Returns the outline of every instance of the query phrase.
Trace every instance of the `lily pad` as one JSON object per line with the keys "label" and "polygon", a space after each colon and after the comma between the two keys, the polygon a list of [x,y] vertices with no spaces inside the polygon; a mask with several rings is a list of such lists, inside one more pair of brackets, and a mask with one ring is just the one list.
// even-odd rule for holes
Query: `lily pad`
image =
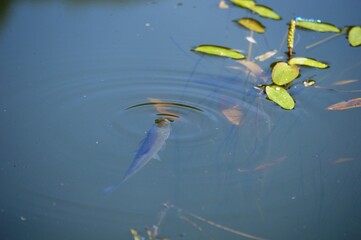
{"label": "lily pad", "polygon": [[299,20],[297,21],[296,22],[296,26],[299,27],[309,30],[321,32],[334,32],[338,33],[342,31],[334,25],[329,23],[325,23],[320,21],[311,21],[303,20]]}
{"label": "lily pad", "polygon": [[251,18],[243,18],[236,21],[236,22],[242,26],[252,31],[254,31],[260,33],[264,33],[265,31],[265,26],[263,24],[256,20]]}
{"label": "lily pad", "polygon": [[266,93],[268,98],[277,104],[284,109],[289,110],[293,109],[295,107],[295,103],[293,99],[289,93],[282,87],[277,85],[273,85],[269,86],[266,86]]}
{"label": "lily pad", "polygon": [[354,26],[349,30],[348,35],[348,40],[351,46],[356,47],[361,45],[361,27],[359,26]]}
{"label": "lily pad", "polygon": [[244,59],[245,57],[244,55],[237,51],[226,47],[214,45],[201,45],[191,50],[195,51],[208,54],[213,55],[224,57],[226,57],[238,60],[240,59]]}
{"label": "lily pad", "polygon": [[299,57],[294,57],[296,58],[292,58],[287,62],[290,64],[301,65],[318,68],[324,69],[329,67],[329,65],[323,62],[321,62],[311,58]]}
{"label": "lily pad", "polygon": [[250,9],[262,17],[269,18],[275,20],[279,20],[282,18],[279,15],[270,8],[266,6],[262,5],[256,5],[250,8]]}
{"label": "lily pad", "polygon": [[284,85],[291,82],[298,77],[299,73],[299,68],[295,65],[291,65],[284,62],[278,62],[274,67],[272,71],[272,80],[275,84],[280,85]]}
{"label": "lily pad", "polygon": [[242,8],[251,9],[254,5],[255,7],[255,2],[252,0],[231,0],[231,2],[237,6],[241,7]]}

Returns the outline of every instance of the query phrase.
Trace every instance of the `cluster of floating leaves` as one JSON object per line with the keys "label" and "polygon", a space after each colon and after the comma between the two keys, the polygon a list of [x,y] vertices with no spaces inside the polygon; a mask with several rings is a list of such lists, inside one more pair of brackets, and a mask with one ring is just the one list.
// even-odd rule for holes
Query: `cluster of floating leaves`
{"label": "cluster of floating leaves", "polygon": [[[323,22],[319,20],[299,18],[301,17],[298,17],[293,20],[291,20],[289,32],[289,58],[288,62],[280,62],[275,65],[272,71],[272,78],[273,84],[265,87],[266,93],[268,98],[283,108],[283,109],[290,110],[295,107],[295,101],[287,91],[287,89],[290,85],[299,75],[299,70],[298,66],[304,66],[324,69],[330,67],[327,63],[316,60],[316,59],[304,57],[292,57],[293,40],[294,32],[297,27],[313,31],[322,32],[335,32],[340,34],[341,30],[332,24]],[[328,108],[328,110],[334,110],[333,108],[340,110],[340,108],[345,109],[353,108],[360,104],[360,101],[354,100],[355,101],[349,100],[349,101],[333,105]],[[360,38],[361,34],[360,32],[348,38],[351,45],[357,45],[357,36]],[[358,28],[360,27],[353,27],[351,29]],[[351,43],[350,39],[355,42]]]}
{"label": "cluster of floating leaves", "polygon": [[262,17],[267,18],[269,18],[275,20],[279,20],[282,18],[277,13],[270,8],[266,6],[262,5],[256,4],[256,2],[252,0],[231,0],[232,3],[239,7],[247,9],[257,14]]}
{"label": "cluster of floating leaves", "polygon": [[[301,66],[325,69],[329,67],[327,63],[308,57],[293,57],[293,43],[295,30],[298,28],[319,32],[334,32],[338,34],[349,32],[347,38],[351,46],[355,47],[361,45],[361,26],[353,26],[343,30],[330,23],[322,22],[321,20],[309,19],[298,17],[292,20],[291,19],[288,37],[289,58],[287,62],[279,62],[275,64],[272,70],[272,83],[268,85],[259,85],[264,89],[268,99],[274,102],[284,109],[289,110],[293,109],[295,106],[295,102],[291,95],[287,92],[294,80],[300,76],[300,68]],[[245,55],[234,49],[216,45],[200,45],[192,49],[193,51],[218,56],[225,57],[237,60],[244,59]],[[267,6],[259,5],[253,0],[231,0],[232,3],[237,6],[251,11],[262,17],[269,18],[275,20],[279,20],[282,18],[277,13]],[[253,32],[264,33],[266,28],[261,22],[252,18],[242,18],[235,21],[235,22]],[[256,60],[262,61],[277,53],[275,50],[260,56]],[[355,105],[352,101],[352,106],[355,107]]]}

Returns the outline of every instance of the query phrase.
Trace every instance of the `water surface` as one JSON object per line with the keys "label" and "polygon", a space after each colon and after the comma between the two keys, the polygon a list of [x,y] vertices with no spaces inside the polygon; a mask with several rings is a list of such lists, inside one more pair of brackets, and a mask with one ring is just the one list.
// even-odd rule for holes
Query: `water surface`
{"label": "water surface", "polygon": [[[361,154],[358,142],[360,135],[360,109],[336,112],[324,110],[327,106],[343,100],[358,97],[360,93],[337,92],[319,89],[305,89],[295,94],[296,110],[284,111],[255,91],[253,78],[228,67],[241,65],[231,60],[199,55],[188,50],[200,44],[210,43],[236,48],[247,53],[249,32],[236,26],[232,21],[241,17],[253,17],[250,13],[238,8],[218,9],[218,1],[90,1],[7,1],[2,4],[0,20],[0,134],[1,153],[0,168],[0,239],[132,239],[130,228],[137,228],[144,237],[144,227],[157,224],[163,203],[167,202],[228,227],[267,239],[360,239],[360,214]],[[275,57],[283,57],[287,47],[282,43],[289,20],[297,16],[321,19],[339,26],[360,24],[359,2],[351,1],[309,1],[259,2],[272,6],[284,19],[277,22],[261,19],[267,27],[267,34],[254,36],[258,43],[253,48],[252,57],[274,49],[280,50]],[[321,87],[336,88],[332,83],[349,79],[358,79],[356,83],[337,87],[343,90],[361,89],[360,49],[350,47],[343,35],[307,51],[306,46],[331,35],[298,31],[295,49],[297,54],[327,61],[332,67],[326,70],[303,69],[301,79],[314,78]],[[154,106],[144,106],[125,110],[131,106],[147,102],[150,97],[197,107],[203,111],[176,106],[168,106],[169,111],[181,117],[172,124],[172,131],[165,148],[159,153],[161,161],[152,161],[111,196],[103,197],[102,190],[119,179],[130,164],[141,141],[159,113]],[[185,215],[171,207],[159,228],[159,234],[174,239],[243,239],[236,235],[192,218],[202,231],[184,219]],[[238,106],[243,115],[241,125],[234,125],[222,114],[222,110]],[[269,66],[276,58],[260,63],[268,74]]]}

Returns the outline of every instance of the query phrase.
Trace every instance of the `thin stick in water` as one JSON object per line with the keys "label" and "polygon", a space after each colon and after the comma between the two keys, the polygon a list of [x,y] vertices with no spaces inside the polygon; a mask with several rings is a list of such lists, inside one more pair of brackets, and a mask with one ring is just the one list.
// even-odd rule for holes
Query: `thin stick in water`
{"label": "thin stick in water", "polygon": [[304,48],[309,49],[319,45],[320,44],[325,43],[325,42],[330,40],[336,37],[341,35],[343,33],[341,32],[342,33],[337,33],[323,39],[315,43],[309,45]]}
{"label": "thin stick in water", "polygon": [[249,234],[233,229],[222,225],[214,222],[208,219],[202,217],[191,212],[186,211],[172,204],[169,206],[174,208],[181,212],[182,212],[198,220],[206,223],[213,226],[228,232],[235,234],[239,236],[245,237],[250,239],[259,240],[267,240],[263,238],[262,238]]}
{"label": "thin stick in water", "polygon": [[[249,62],[251,60],[252,46],[253,45],[251,41],[249,41],[249,45],[247,59]],[[250,32],[250,38],[254,39],[253,38],[253,36],[254,34],[252,30]]]}

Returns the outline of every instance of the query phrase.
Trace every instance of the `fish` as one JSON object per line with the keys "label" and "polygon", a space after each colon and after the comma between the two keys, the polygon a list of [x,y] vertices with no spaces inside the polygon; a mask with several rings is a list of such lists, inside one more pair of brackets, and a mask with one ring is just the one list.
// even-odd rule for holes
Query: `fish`
{"label": "fish", "polygon": [[127,180],[139,171],[152,159],[156,159],[160,160],[158,153],[165,145],[165,143],[168,138],[170,134],[171,128],[170,121],[165,118],[160,118],[155,120],[155,122],[149,130],[146,135],[146,136],[141,143],[139,148],[133,160],[128,168],[119,182],[104,189],[104,194],[109,194],[113,192],[117,189]]}

